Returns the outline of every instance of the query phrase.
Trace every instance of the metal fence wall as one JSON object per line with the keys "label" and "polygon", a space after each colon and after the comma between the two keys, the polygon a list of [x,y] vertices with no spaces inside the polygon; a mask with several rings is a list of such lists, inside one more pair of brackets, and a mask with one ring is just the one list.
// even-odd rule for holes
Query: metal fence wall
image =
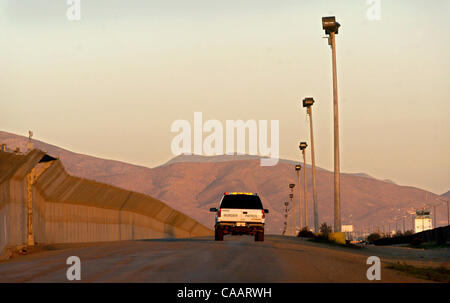
{"label": "metal fence wall", "polygon": [[374,241],[373,243],[376,245],[385,245],[402,244],[406,244],[410,243],[415,239],[419,239],[425,242],[435,242],[438,244],[443,244],[447,242],[445,241],[450,241],[450,226],[440,227],[434,229],[423,231],[422,232],[406,236],[402,236],[389,238],[382,238]]}
{"label": "metal fence wall", "polygon": [[93,181],[68,175],[60,161],[56,159],[47,159],[43,165],[42,161],[47,154],[38,150],[34,150],[26,155],[18,155],[0,151],[0,258],[7,248],[27,245],[28,229],[28,206],[32,205],[32,220],[33,239],[37,244],[126,240],[170,237],[174,238],[213,235],[213,231],[184,214],[169,207],[165,203],[146,195]]}

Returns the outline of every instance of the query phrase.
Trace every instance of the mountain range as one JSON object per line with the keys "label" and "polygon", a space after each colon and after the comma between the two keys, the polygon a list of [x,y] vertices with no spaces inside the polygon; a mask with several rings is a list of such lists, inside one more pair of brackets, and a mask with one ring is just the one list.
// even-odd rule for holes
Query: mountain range
{"label": "mountain range", "polygon": [[[297,176],[293,166],[297,163],[290,160],[280,160],[276,166],[260,166],[259,156],[215,156],[181,155],[157,167],[151,168],[76,153],[33,139],[34,147],[46,151],[51,155],[61,159],[68,172],[73,175],[90,179],[150,195],[161,200],[209,227],[213,226],[215,215],[209,212],[209,207],[217,207],[223,193],[228,191],[255,192],[261,197],[265,208],[269,208],[270,212],[266,220],[268,233],[281,233],[284,220],[284,202],[289,200],[289,183],[297,184]],[[341,208],[342,224],[354,224],[357,228],[362,226],[387,224],[389,220],[406,215],[427,204],[433,203],[442,205],[442,198],[450,197],[450,191],[441,196],[418,188],[398,185],[389,180],[379,180],[363,173],[353,174],[341,173]],[[319,222],[326,222],[331,225],[333,221],[333,172],[317,167],[317,193],[319,213]],[[19,147],[21,151],[25,151],[28,138],[0,131],[0,143],[5,143],[10,150]],[[312,181],[310,166],[307,165],[307,193],[309,226],[313,225]],[[437,206],[438,225],[446,224],[446,208]],[[294,191],[295,207],[298,212],[297,186]],[[410,228],[412,220],[406,219],[406,227]],[[303,184],[303,174],[301,178]]]}

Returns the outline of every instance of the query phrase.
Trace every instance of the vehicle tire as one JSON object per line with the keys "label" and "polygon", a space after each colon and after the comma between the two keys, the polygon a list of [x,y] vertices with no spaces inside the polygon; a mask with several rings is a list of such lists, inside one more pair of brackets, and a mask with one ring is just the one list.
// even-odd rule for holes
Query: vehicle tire
{"label": "vehicle tire", "polygon": [[220,228],[216,228],[215,231],[215,241],[223,241],[223,238],[224,234],[222,229]]}
{"label": "vehicle tire", "polygon": [[262,241],[260,242],[264,241],[264,231],[258,231],[255,235],[255,241]]}

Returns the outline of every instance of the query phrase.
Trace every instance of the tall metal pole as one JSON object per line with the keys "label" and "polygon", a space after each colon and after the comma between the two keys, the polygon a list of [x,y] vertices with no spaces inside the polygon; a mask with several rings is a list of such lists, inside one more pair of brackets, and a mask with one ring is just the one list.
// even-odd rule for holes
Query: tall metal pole
{"label": "tall metal pole", "polygon": [[299,164],[297,167],[296,165],[296,170],[298,181],[298,185],[297,183],[298,189],[298,194],[299,212],[299,220],[300,228],[301,230],[304,226],[303,223],[303,219],[302,215],[303,215],[301,199],[302,199],[301,192],[301,184],[300,173],[301,167]]}
{"label": "tall metal pole", "polygon": [[334,226],[335,232],[340,232],[341,230],[340,198],[340,166],[339,145],[339,141],[338,102],[337,72],[336,61],[335,32],[331,32],[330,36],[332,52],[333,78],[333,93],[334,115]]}
{"label": "tall metal pole", "polygon": [[296,227],[295,224],[295,215],[293,199],[294,197],[293,191],[294,193],[294,189],[295,188],[291,187],[291,194],[289,195],[290,199],[291,208],[290,210],[292,214],[291,223],[291,235],[295,236]]}
{"label": "tall metal pole", "polygon": [[403,232],[402,230],[403,234],[404,234],[406,230],[405,221],[405,216],[403,216],[402,220],[403,218]]}
{"label": "tall metal pole", "polygon": [[436,205],[433,205],[433,211],[434,221],[433,219],[434,224],[434,228],[438,227],[437,226],[437,216],[436,209]]}
{"label": "tall metal pole", "polygon": [[286,201],[285,204],[285,221],[286,223],[285,228],[285,232],[288,236],[289,234],[289,211],[288,206],[289,208],[289,202]]}
{"label": "tall metal pole", "polygon": [[291,217],[290,219],[290,213],[289,206],[286,207],[287,219],[286,218],[287,222],[287,223],[286,233],[289,237],[291,228],[290,226],[291,222],[290,224]]}
{"label": "tall metal pole", "polygon": [[447,201],[447,209],[448,221],[448,225],[450,225],[450,214],[449,205],[449,201]]}
{"label": "tall metal pole", "polygon": [[306,153],[304,148],[302,151],[304,163],[303,171],[304,179],[304,207],[305,205],[304,217],[305,227],[308,228],[308,212],[307,193],[307,187],[306,168]]}
{"label": "tall metal pole", "polygon": [[[289,225],[288,210],[288,206],[285,206],[285,221],[286,223],[285,228],[285,232],[288,236]],[[287,201],[286,203],[288,203]]]}
{"label": "tall metal pole", "polygon": [[317,193],[316,188],[315,155],[314,145],[313,126],[312,109],[310,105],[308,108],[307,106],[307,113],[309,114],[310,120],[310,131],[311,153],[312,170],[313,184],[313,197],[314,219],[314,230],[316,233],[319,232],[319,223],[318,210]]}

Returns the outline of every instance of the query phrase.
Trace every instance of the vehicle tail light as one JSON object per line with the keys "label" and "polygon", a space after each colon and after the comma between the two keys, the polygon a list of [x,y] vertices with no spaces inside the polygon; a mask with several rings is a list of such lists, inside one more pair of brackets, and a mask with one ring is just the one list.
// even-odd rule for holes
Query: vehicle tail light
{"label": "vehicle tail light", "polygon": [[221,209],[219,209],[218,212],[218,217],[221,217]]}
{"label": "vehicle tail light", "polygon": [[262,210],[262,217],[264,220],[265,217],[265,213],[263,208]]}

